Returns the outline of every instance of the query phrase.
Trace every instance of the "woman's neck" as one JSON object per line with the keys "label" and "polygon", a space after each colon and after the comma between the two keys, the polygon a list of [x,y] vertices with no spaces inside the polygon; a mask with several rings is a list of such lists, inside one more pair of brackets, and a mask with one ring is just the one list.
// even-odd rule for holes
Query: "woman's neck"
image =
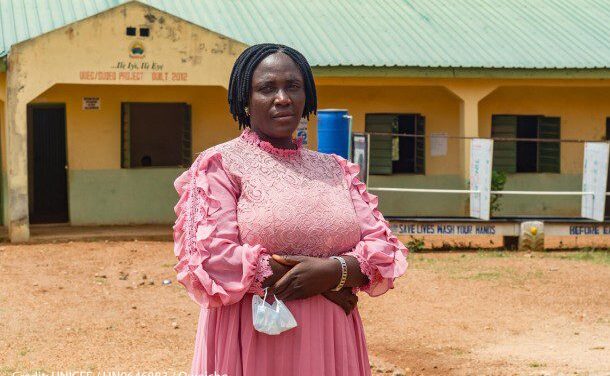
{"label": "woman's neck", "polygon": [[251,129],[256,133],[260,140],[268,142],[276,148],[283,149],[296,149],[296,146],[293,141],[292,137],[284,138],[276,138],[270,137],[265,134],[257,129]]}

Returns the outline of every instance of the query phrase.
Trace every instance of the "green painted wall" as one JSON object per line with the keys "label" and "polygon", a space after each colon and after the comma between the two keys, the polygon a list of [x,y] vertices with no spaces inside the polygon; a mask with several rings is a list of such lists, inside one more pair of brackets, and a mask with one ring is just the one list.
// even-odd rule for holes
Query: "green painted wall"
{"label": "green painted wall", "polygon": [[[69,208],[71,225],[105,224],[143,224],[150,223],[171,224],[175,219],[173,207],[179,198],[173,187],[173,181],[184,169],[172,168],[153,168],[147,169],[93,170],[70,170],[69,175]],[[370,191],[379,197],[379,208],[385,216],[459,217],[467,215],[468,200],[466,195],[447,194],[382,192]],[[502,206],[495,216],[547,216],[578,217],[580,213],[580,198],[568,196],[547,197],[535,196],[505,196],[500,199]],[[550,174],[510,174],[507,179],[506,190],[536,190],[577,191],[581,189],[582,175]],[[371,175],[369,187],[394,187],[460,189],[467,187],[459,175],[389,175]],[[0,220],[4,223],[7,196],[6,176],[3,172],[1,186]]]}
{"label": "green painted wall", "polygon": [[6,212],[5,212],[8,205],[7,202],[7,191],[8,193],[7,180],[6,173],[3,171],[1,175],[0,190],[0,225],[4,225],[5,224],[5,220],[3,219],[7,218]]}
{"label": "green painted wall", "polygon": [[[494,215],[503,216],[515,216],[519,215],[530,216],[580,217],[581,207],[581,196],[520,196],[513,195],[500,197],[501,209]],[[582,175],[578,174],[526,173],[508,174],[504,190],[516,190],[523,191],[532,190],[565,191],[578,191],[582,190]]]}
{"label": "green painted wall", "polygon": [[[441,217],[468,216],[468,195],[454,194],[381,192],[370,191],[374,194],[379,196],[379,209],[386,216],[432,216]],[[500,200],[502,207],[494,216],[543,216],[566,217],[580,217],[581,198],[577,196],[503,196]],[[527,174],[522,173],[508,175],[505,190],[523,190],[580,191],[582,187],[582,176],[574,174]],[[430,176],[406,175],[371,175],[368,187],[397,187],[420,188],[456,189],[466,189],[466,182],[458,175],[436,175]]]}
{"label": "green painted wall", "polygon": [[[414,193],[370,191],[379,197],[379,210],[386,216],[426,216],[459,217],[467,215],[466,208],[468,203],[467,195],[463,194]],[[419,175],[397,174],[395,175],[370,175],[369,187],[427,188],[446,189],[465,189],[465,182],[460,175]]]}
{"label": "green painted wall", "polygon": [[184,169],[175,168],[145,168],[141,169],[93,170],[69,170],[69,205],[70,221],[72,225],[103,224],[165,224],[173,223],[175,219],[173,208],[178,200],[178,196],[173,186],[173,182]]}

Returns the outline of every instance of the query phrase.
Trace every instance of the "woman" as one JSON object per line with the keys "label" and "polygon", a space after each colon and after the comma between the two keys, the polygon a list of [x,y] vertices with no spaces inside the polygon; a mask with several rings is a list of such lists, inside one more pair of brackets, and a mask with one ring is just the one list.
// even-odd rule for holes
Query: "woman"
{"label": "woman", "polygon": [[[174,229],[177,280],[185,286],[190,297],[201,306],[192,370],[193,375],[225,374],[230,376],[273,375],[371,375],[361,319],[356,306],[358,289],[376,297],[392,288],[394,279],[405,272],[407,249],[392,233],[377,207],[377,198],[366,192],[365,187],[356,177],[359,171],[356,165],[334,154],[324,154],[302,148],[302,139],[292,139],[300,118],[316,112],[316,91],[310,66],[300,53],[284,45],[262,44],[247,48],[236,60],[230,79],[228,96],[231,113],[243,130],[239,137],[206,150],[198,156],[192,166],[174,182],[180,198],[175,210],[178,217]],[[270,335],[256,331],[252,325],[252,294],[262,295],[265,288],[284,302],[296,320],[298,326],[278,335]]]}

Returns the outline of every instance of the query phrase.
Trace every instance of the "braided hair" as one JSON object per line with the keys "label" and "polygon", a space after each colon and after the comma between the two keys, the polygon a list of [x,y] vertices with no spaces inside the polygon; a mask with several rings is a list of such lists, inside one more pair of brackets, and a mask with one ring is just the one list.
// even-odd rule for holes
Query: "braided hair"
{"label": "braided hair", "polygon": [[228,99],[230,110],[234,120],[238,121],[240,129],[250,126],[250,119],[245,110],[249,103],[251,92],[251,85],[253,73],[256,68],[261,61],[268,56],[277,52],[282,52],[291,58],[298,67],[304,79],[304,88],[306,96],[305,104],[302,116],[309,119],[309,115],[317,112],[317,98],[315,85],[310,65],[302,54],[293,48],[279,44],[264,43],[251,46],[246,49],[242,53],[237,59],[233,67],[230,78],[228,92]]}

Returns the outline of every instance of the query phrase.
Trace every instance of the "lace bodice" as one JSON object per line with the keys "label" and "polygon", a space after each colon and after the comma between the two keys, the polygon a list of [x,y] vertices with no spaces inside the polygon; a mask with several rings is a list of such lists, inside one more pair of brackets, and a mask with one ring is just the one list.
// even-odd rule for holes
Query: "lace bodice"
{"label": "lace bodice", "polygon": [[174,267],[179,282],[184,285],[193,300],[206,307],[219,307],[236,303],[248,292],[261,294],[263,281],[273,273],[269,265],[270,254],[295,254],[322,257],[339,254],[353,256],[358,260],[361,270],[368,278],[367,284],[354,289],[366,291],[371,296],[380,295],[392,287],[394,279],[403,274],[407,266],[405,256],[408,251],[391,231],[389,225],[377,208],[377,197],[368,193],[364,184],[357,179],[359,166],[333,154],[327,155],[303,148],[301,139],[293,140],[293,149],[279,149],[262,140],[250,129],[245,129],[239,137],[208,149],[199,155],[191,167],[175,180],[174,185],[180,197],[174,208],[177,218],[174,227],[174,253],[179,261]]}
{"label": "lace bodice", "polygon": [[241,189],[237,205],[237,220],[242,243],[262,245],[269,253],[326,256],[340,254],[354,247],[360,239],[360,228],[342,169],[332,156],[303,148],[301,139],[294,140],[295,149],[280,149],[261,139],[247,127],[238,138],[212,148],[221,153],[225,170]]}

